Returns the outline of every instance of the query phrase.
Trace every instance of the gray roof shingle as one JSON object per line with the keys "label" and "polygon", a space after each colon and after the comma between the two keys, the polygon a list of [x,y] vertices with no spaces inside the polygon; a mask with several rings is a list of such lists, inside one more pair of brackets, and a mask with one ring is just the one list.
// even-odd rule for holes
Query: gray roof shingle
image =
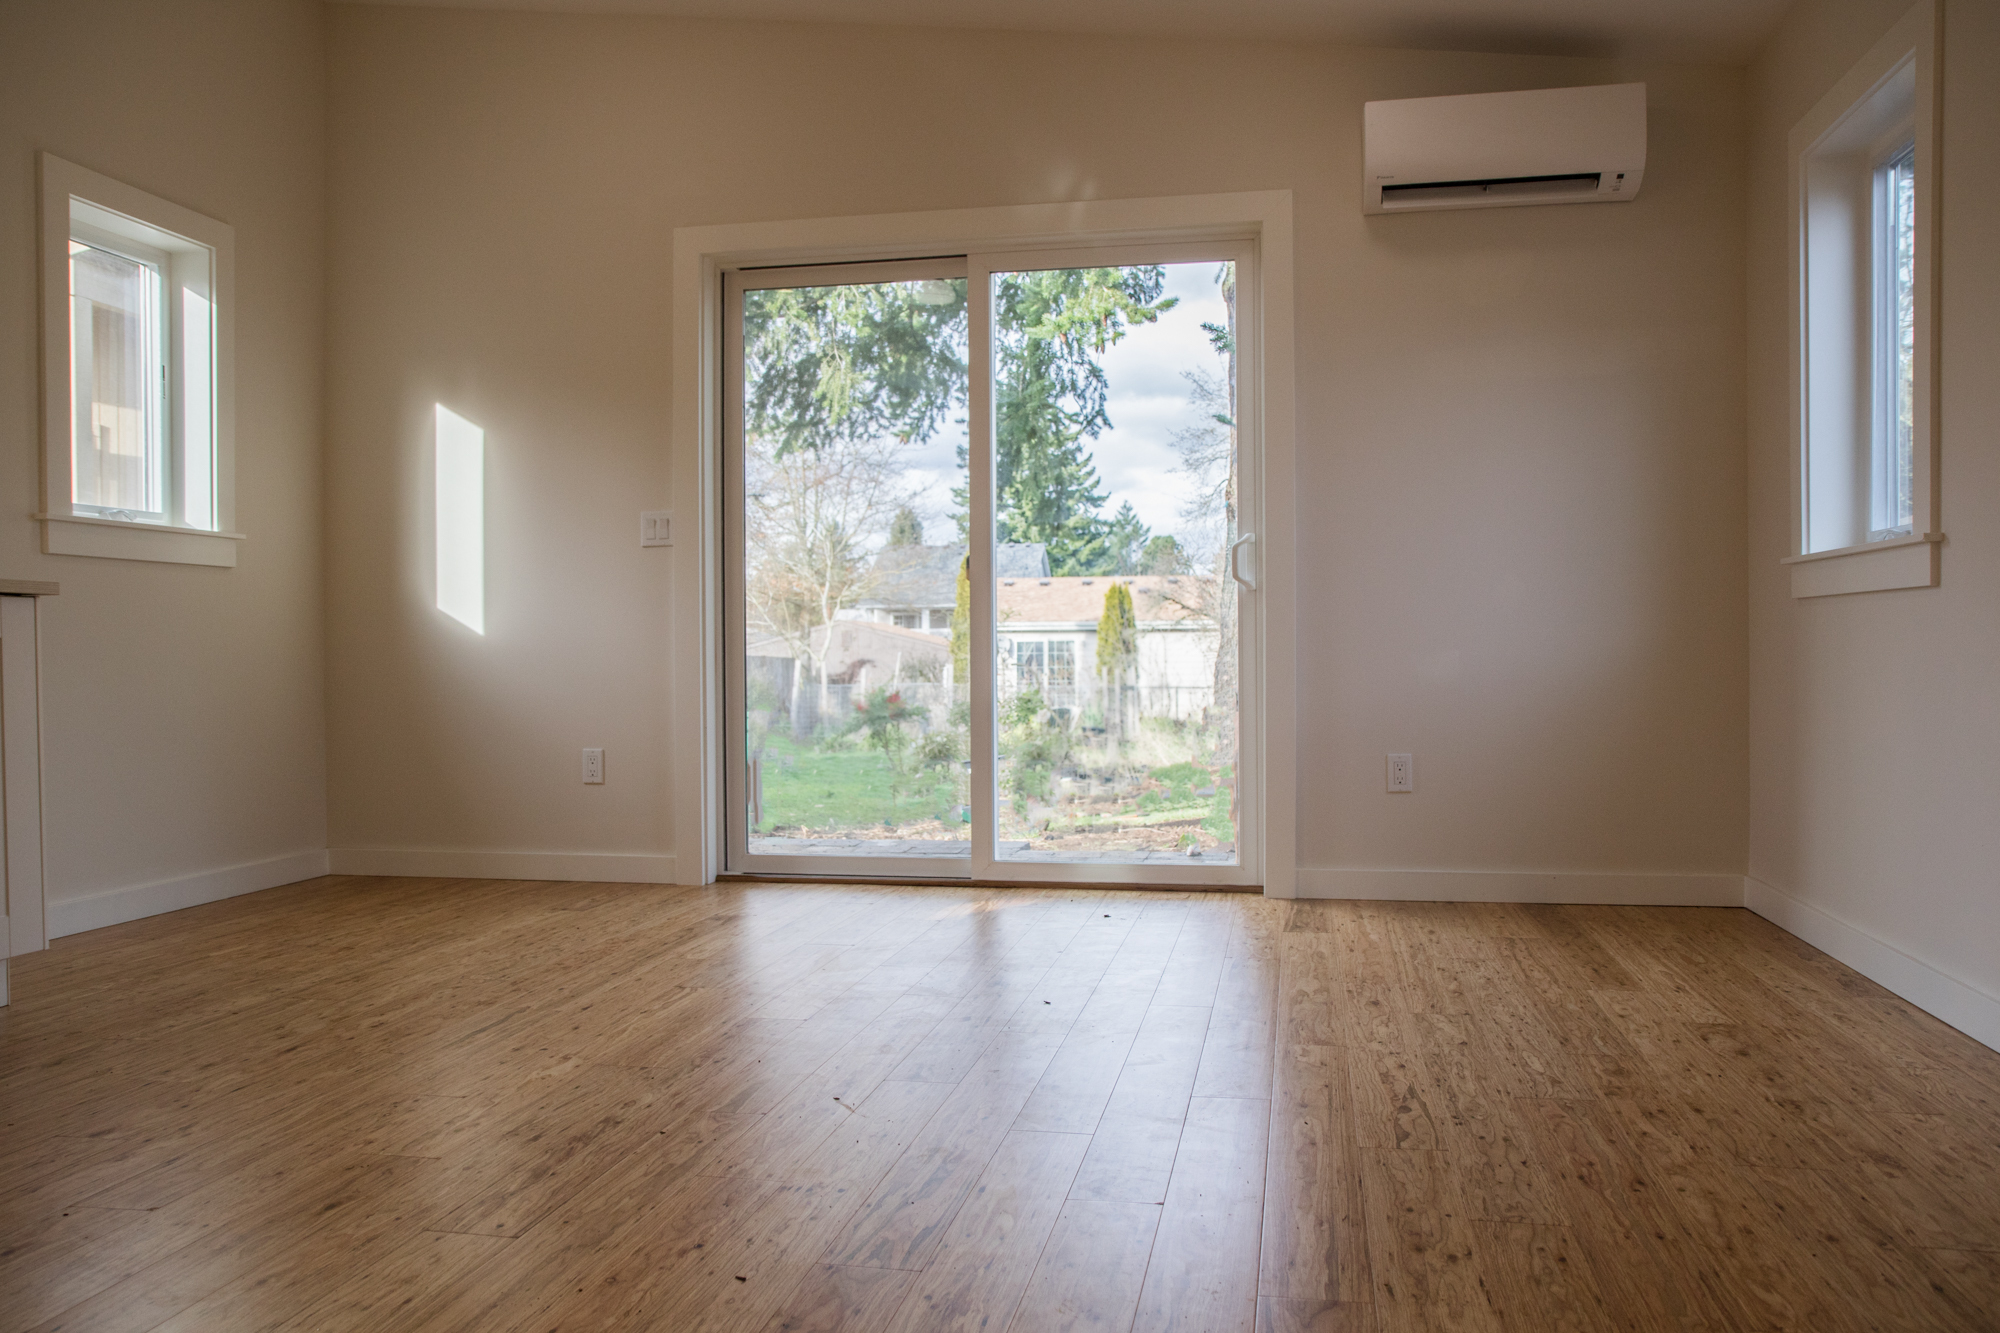
{"label": "gray roof shingle", "polygon": [[[964,544],[888,546],[875,558],[873,587],[857,604],[862,607],[950,607],[956,604],[957,570],[967,551]],[[1045,545],[1038,543],[1001,543],[994,554],[997,578],[1048,578],[1050,567]]]}

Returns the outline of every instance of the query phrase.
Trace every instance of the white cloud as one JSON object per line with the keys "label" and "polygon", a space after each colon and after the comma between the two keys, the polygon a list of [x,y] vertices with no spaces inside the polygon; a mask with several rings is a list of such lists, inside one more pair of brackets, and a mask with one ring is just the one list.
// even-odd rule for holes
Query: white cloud
{"label": "white cloud", "polygon": [[1188,479],[1177,471],[1180,457],[1171,439],[1176,430],[1202,423],[1205,414],[1189,400],[1188,370],[1220,375],[1224,365],[1202,323],[1228,324],[1228,313],[1215,282],[1218,267],[1214,262],[1167,265],[1165,292],[1180,299],[1156,324],[1138,327],[1105,354],[1103,363],[1109,382],[1107,410],[1114,426],[1092,442],[1093,457],[1109,494],[1107,514],[1129,500],[1145,522],[1158,531],[1174,532],[1184,526],[1180,511],[1194,493]]}

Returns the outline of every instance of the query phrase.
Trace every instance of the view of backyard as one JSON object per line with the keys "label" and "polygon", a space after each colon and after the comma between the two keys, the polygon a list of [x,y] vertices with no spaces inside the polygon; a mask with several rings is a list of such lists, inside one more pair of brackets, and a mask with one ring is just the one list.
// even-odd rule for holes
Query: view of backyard
{"label": "view of backyard", "polygon": [[[1222,567],[1235,527],[1233,268],[1209,263],[994,275],[996,717],[998,855],[1039,860],[1235,859],[1236,594]],[[746,740],[751,850],[769,854],[965,856],[972,831],[968,438],[966,428],[966,292],[962,278],[749,291],[744,294]]]}

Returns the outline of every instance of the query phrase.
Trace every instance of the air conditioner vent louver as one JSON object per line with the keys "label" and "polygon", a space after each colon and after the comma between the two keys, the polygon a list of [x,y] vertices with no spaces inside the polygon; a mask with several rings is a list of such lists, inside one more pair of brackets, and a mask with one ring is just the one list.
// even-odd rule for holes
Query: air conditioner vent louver
{"label": "air conditioner vent louver", "polygon": [[1364,106],[1364,213],[1629,200],[1636,195],[1644,172],[1646,149],[1646,103],[1643,83],[1372,102]]}
{"label": "air conditioner vent louver", "polygon": [[1442,200],[1477,199],[1483,196],[1514,199],[1543,198],[1596,193],[1600,186],[1601,172],[1568,175],[1445,182],[1428,185],[1387,185],[1382,188],[1382,203],[1385,210]]}

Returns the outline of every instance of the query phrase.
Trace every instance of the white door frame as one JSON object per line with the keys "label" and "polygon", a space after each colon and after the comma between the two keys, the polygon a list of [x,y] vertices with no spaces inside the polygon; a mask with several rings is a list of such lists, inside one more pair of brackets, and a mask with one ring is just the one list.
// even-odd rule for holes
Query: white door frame
{"label": "white door frame", "polygon": [[12,593],[0,596],[0,844],[0,963],[0,1007],[8,1004],[8,957],[46,949],[48,943],[43,856],[41,753],[39,694],[38,596]]}
{"label": "white door frame", "polygon": [[[1139,245],[1232,240],[1253,243],[1259,272],[1255,336],[1261,344],[1256,383],[1239,385],[1239,398],[1260,412],[1263,511],[1257,537],[1259,652],[1262,669],[1262,718],[1243,718],[1244,733],[1258,720],[1263,750],[1256,772],[1263,826],[1258,848],[1239,841],[1239,855],[1260,866],[1267,896],[1294,897],[1296,864],[1295,521],[1295,418],[1293,342],[1293,238],[1290,191],[1115,200],[681,228],[674,232],[672,484],[676,558],[672,584],[669,707],[676,882],[711,883],[723,861],[721,720],[724,715],[721,431],[725,357],[720,275],[732,268],[1061,249],[1115,242]],[[1167,882],[1155,867],[1132,866],[1132,881]]]}

